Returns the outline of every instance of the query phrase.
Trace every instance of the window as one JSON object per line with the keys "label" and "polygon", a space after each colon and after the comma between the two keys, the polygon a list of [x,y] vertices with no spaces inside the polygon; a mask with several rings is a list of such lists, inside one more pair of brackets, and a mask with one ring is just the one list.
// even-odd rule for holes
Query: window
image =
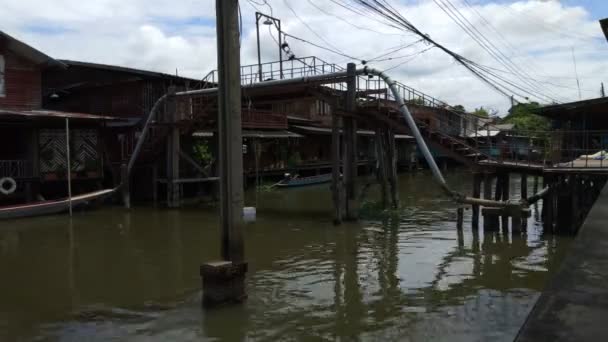
{"label": "window", "polygon": [[0,55],[0,97],[4,97],[5,95],[5,60],[3,55]]}

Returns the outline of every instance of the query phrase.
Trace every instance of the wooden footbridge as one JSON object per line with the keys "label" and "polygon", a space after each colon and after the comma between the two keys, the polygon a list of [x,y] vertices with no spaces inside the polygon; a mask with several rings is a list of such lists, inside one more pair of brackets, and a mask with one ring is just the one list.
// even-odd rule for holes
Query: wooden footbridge
{"label": "wooden footbridge", "polygon": [[[335,64],[328,63],[316,57],[308,57],[286,61],[242,66],[240,75],[242,91],[242,128],[256,128],[255,124],[276,122],[279,128],[289,113],[258,108],[278,103],[312,97],[331,107],[333,193],[336,223],[357,218],[359,191],[356,182],[358,160],[356,130],[363,129],[374,131],[376,148],[376,173],[382,195],[381,202],[386,206],[398,207],[395,134],[420,135],[419,148],[424,151],[427,144],[433,152],[440,153],[469,167],[476,174],[470,197],[455,193],[456,198],[473,205],[475,225],[478,221],[479,205],[488,207],[483,215],[513,217],[514,229],[520,229],[520,219],[527,215],[526,211],[520,211],[527,203],[514,203],[507,190],[510,172],[521,174],[523,180],[529,175],[541,175],[550,170],[554,176],[546,177],[543,189],[551,187],[551,183],[564,184],[577,182],[582,190],[586,180],[576,180],[559,176],[559,170],[567,171],[572,176],[572,169],[568,165],[547,160],[548,151],[555,150],[554,146],[547,146],[547,132],[505,131],[472,114],[456,110],[448,104],[399,82],[380,77],[368,68],[356,70],[353,64],[347,69]],[[162,114],[152,112],[144,129],[140,145],[136,149],[128,169],[130,170],[138,155],[158,154],[160,144],[167,143],[167,164],[168,203],[179,203],[179,187],[180,181],[179,158],[186,158],[179,148],[180,136],[189,135],[197,129],[214,129],[218,122],[217,71],[211,71],[196,89],[172,92],[164,96],[156,107],[165,109]],[[447,187],[431,156],[425,156],[442,187]],[[515,198],[538,200],[541,196],[529,195],[526,188],[523,195]],[[403,108],[409,111],[414,124],[408,123]],[[486,219],[486,225],[497,219]],[[472,198],[482,200],[471,203]]]}

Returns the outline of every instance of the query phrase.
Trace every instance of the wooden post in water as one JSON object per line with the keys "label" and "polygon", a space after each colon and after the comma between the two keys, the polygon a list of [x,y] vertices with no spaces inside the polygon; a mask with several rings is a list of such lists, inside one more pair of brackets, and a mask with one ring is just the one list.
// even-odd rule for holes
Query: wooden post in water
{"label": "wooden post in water", "polygon": [[377,179],[380,185],[381,191],[381,200],[383,208],[386,209],[388,205],[387,175],[386,168],[386,150],[384,146],[383,129],[379,127],[376,127],[375,132],[375,142],[376,152],[377,166],[376,171],[377,175]]}
{"label": "wooden post in water", "polygon": [[[473,189],[472,198],[481,198],[481,192],[482,174],[476,171],[473,176]],[[479,222],[480,206],[473,204],[472,207],[472,227],[475,231],[479,226]]]}
{"label": "wooden post in water", "polygon": [[521,191],[521,199],[526,199],[528,196],[528,184],[527,179],[528,181],[528,176],[526,173],[522,173],[521,176],[521,187],[520,185]]}
{"label": "wooden post in water", "polygon": [[334,111],[332,114],[332,143],[331,147],[332,171],[332,183],[331,188],[334,207],[334,224],[338,225],[342,223],[343,216],[342,211],[342,201],[340,171],[341,158],[340,155],[340,133],[341,119]]}
{"label": "wooden post in water", "polygon": [[399,203],[397,177],[397,165],[396,146],[394,132],[393,130],[387,127],[385,136],[387,141],[387,147],[386,151],[387,155],[387,167],[390,190],[391,202],[393,210],[399,208]]}
{"label": "wooden post in water", "polygon": [[457,228],[458,230],[462,230],[463,228],[464,210],[465,209],[461,206],[460,205],[457,209]]}
{"label": "wooden post in water", "polygon": [[238,0],[216,0],[216,9],[218,69],[218,126],[220,145],[219,161],[220,167],[220,200],[221,252],[223,261],[204,263],[200,269],[203,291],[203,306],[213,306],[229,302],[240,302],[246,298],[245,277],[247,270],[244,254],[243,229],[243,207],[244,201],[242,151],[240,61],[239,7]]}
{"label": "wooden post in water", "polygon": [[158,165],[159,164],[155,163],[152,168],[152,185],[153,199],[154,205],[158,205]]}
{"label": "wooden post in water", "polygon": [[[180,167],[179,169],[180,159],[179,153],[180,151],[180,130],[177,124],[178,122],[177,112],[174,97],[170,96],[167,102],[166,110],[167,109],[166,117],[168,118],[169,129],[170,131],[167,137],[166,158],[167,162],[166,166],[167,182],[167,206],[170,208],[175,208],[179,207],[181,202],[180,193],[180,184],[175,181],[179,179]],[[167,94],[174,94],[176,90],[175,86],[170,86]]]}
{"label": "wooden post in water", "polygon": [[72,198],[72,190],[71,167],[71,158],[70,139],[70,135],[69,118],[66,117],[65,120],[66,147],[66,159],[67,181],[68,194],[69,210],[69,216],[71,217],[73,213]]}
{"label": "wooden post in water", "polygon": [[127,164],[122,164],[120,168],[121,179],[122,183],[121,188],[121,192],[122,196],[123,204],[125,208],[130,209],[130,180],[128,176],[128,168]]}
{"label": "wooden post in water", "polygon": [[[484,174],[484,199],[492,200],[492,194],[492,184],[494,176],[490,172]],[[484,230],[491,231],[498,229],[498,219],[496,215],[492,214],[484,214]],[[497,182],[498,185],[498,179]]]}
{"label": "wooden post in water", "polygon": [[357,158],[357,125],[355,119],[350,115],[356,111],[356,92],[357,88],[356,67],[354,63],[347,64],[347,71],[348,77],[347,82],[346,103],[345,108],[348,115],[343,119],[344,129],[343,139],[345,140],[344,159],[344,167],[345,211],[345,218],[348,220],[356,220],[358,217],[358,212],[359,206],[357,192],[357,169],[358,165]]}
{"label": "wooden post in water", "polygon": [[[501,181],[502,185],[501,187],[502,193],[502,201],[508,201],[510,198],[510,176],[508,172],[505,172],[501,174]],[[502,221],[503,233],[507,233],[508,232],[509,222],[509,217],[508,215],[504,215],[501,217]]]}
{"label": "wooden post in water", "polygon": [[553,176],[545,175],[544,180],[545,188],[547,185],[550,189],[549,191],[543,200],[543,207],[542,211],[543,221],[543,233],[553,233],[553,212],[555,193],[556,191]]}

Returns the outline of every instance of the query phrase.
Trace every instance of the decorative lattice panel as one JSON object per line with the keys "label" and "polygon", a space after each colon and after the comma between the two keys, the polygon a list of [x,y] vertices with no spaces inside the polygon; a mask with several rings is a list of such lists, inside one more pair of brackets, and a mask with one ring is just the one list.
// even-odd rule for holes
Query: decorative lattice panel
{"label": "decorative lattice panel", "polygon": [[[40,131],[39,139],[40,155],[40,169],[41,173],[48,173],[67,170],[66,163],[66,140],[65,131],[48,129]],[[71,161],[71,170],[74,172],[84,171],[88,165],[97,163],[99,161],[98,144],[98,135],[96,130],[72,130],[70,137]]]}

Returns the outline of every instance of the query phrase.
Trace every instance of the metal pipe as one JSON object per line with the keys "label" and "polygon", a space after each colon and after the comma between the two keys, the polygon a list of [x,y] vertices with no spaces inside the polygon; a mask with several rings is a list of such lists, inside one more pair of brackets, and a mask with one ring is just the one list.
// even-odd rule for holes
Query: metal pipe
{"label": "metal pipe", "polygon": [[261,13],[257,12],[255,13],[256,17],[256,26],[257,46],[258,67],[258,69],[259,81],[262,82],[262,68],[261,59],[260,44],[259,25],[259,21],[261,17]]}
{"label": "metal pipe", "polygon": [[[127,179],[123,180],[123,182],[128,182],[130,178],[131,171],[138,156],[140,152],[147,135],[148,130],[151,122],[156,116],[156,114],[161,105],[167,98],[169,94],[165,94],[158,99],[153,106],[149,113],[135,148],[132,154],[127,167]],[[217,88],[211,88],[214,89],[217,91]]]}
{"label": "metal pipe", "polygon": [[[476,204],[491,207],[504,207],[514,204],[501,201],[490,201],[468,197],[463,194],[452,191],[447,184],[412,116],[396,86],[396,82],[381,71],[373,68],[366,67],[356,71],[356,75],[375,75],[383,79],[388,85],[399,106],[399,110],[402,114],[432,172],[435,179],[444,191],[457,202],[469,204]],[[311,83],[325,84],[340,83],[345,81],[347,77],[347,71],[281,80],[271,80],[258,83],[242,85],[242,89],[255,89],[276,86],[282,86]],[[129,175],[141,149],[147,133],[149,125],[152,120],[155,116],[161,103],[167,99],[170,94],[165,94],[155,103],[147,118],[139,140],[128,164],[128,173]],[[178,97],[187,96],[204,95],[217,93],[217,88],[202,89],[178,92],[173,95]]]}
{"label": "metal pipe", "polygon": [[446,192],[451,196],[453,196],[454,192],[450,190],[430,151],[423,138],[411,114],[397,88],[394,81],[387,75],[377,69],[365,67],[362,71],[365,74],[375,75],[383,79],[389,87],[399,106],[399,110],[402,114],[424,157],[432,171],[434,177],[441,187]]}

